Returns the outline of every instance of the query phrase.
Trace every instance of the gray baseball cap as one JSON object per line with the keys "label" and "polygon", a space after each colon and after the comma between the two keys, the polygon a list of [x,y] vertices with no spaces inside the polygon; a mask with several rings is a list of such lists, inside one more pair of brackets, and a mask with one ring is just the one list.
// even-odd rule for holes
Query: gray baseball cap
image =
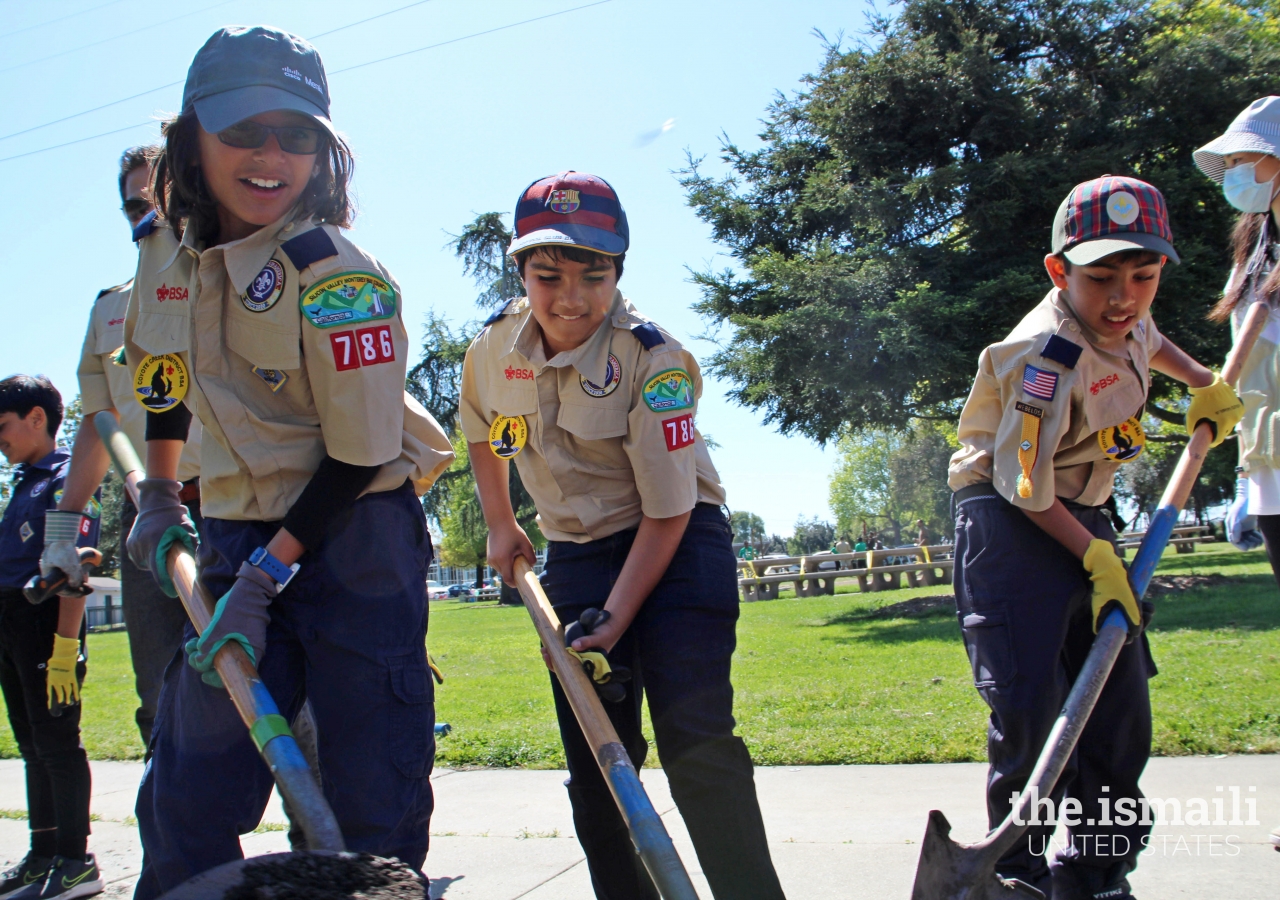
{"label": "gray baseball cap", "polygon": [[1225,168],[1223,158],[1230,154],[1248,152],[1268,154],[1280,158],[1280,96],[1267,96],[1254,101],[1232,121],[1225,133],[1194,152],[1193,159],[1202,172],[1219,184],[1223,183]]}
{"label": "gray baseball cap", "polygon": [[183,92],[182,111],[186,113],[193,110],[205,131],[215,133],[252,116],[275,110],[291,110],[310,116],[332,134],[334,130],[329,117],[330,100],[323,63],[317,50],[303,38],[269,26],[229,26],[214,33],[197,53],[190,67]]}

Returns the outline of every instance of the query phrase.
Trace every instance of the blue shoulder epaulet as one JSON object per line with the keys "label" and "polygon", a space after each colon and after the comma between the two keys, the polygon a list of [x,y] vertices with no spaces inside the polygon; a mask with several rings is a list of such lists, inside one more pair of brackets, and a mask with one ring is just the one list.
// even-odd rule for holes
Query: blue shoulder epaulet
{"label": "blue shoulder epaulet", "polygon": [[638,339],[645,349],[650,350],[660,345],[665,343],[665,339],[658,328],[654,324],[645,322],[631,327],[631,333]]}
{"label": "blue shoulder epaulet", "polygon": [[1041,353],[1042,357],[1058,362],[1069,369],[1074,369],[1084,348],[1055,334],[1051,335]]}
{"label": "blue shoulder epaulet", "polygon": [[338,251],[330,236],[323,228],[317,227],[281,244],[281,248],[299,272],[319,261],[337,255]]}
{"label": "blue shoulder epaulet", "polygon": [[482,327],[487,327],[500,321],[513,301],[508,301],[501,304],[494,313],[483,322]]}
{"label": "blue shoulder epaulet", "polygon": [[132,241],[137,242],[153,233],[157,227],[155,223],[157,212],[153,210],[143,217],[134,228],[132,234]]}
{"label": "blue shoulder epaulet", "polygon": [[111,287],[100,290],[95,299],[99,299],[108,294],[119,291],[131,284],[131,282],[127,282]]}

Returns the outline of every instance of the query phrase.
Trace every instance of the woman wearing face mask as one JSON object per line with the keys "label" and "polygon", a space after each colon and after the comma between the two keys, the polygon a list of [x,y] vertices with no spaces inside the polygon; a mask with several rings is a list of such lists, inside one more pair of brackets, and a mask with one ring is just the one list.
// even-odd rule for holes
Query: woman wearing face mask
{"label": "woman wearing face mask", "polygon": [[[1280,171],[1280,95],[1257,99],[1236,117],[1225,133],[1193,153],[1196,164],[1205,174],[1222,185],[1226,200],[1241,213],[1233,232],[1233,268],[1222,298],[1210,313],[1212,321],[1231,321],[1234,337],[1255,297],[1274,295],[1280,287]],[[1274,302],[1268,326],[1247,359],[1239,382],[1239,394],[1245,405],[1245,415],[1239,426],[1239,463],[1236,498],[1226,517],[1227,538],[1240,550],[1253,549],[1265,543],[1274,573],[1280,582],[1280,351],[1280,305]],[[1280,833],[1271,835],[1280,849]]]}

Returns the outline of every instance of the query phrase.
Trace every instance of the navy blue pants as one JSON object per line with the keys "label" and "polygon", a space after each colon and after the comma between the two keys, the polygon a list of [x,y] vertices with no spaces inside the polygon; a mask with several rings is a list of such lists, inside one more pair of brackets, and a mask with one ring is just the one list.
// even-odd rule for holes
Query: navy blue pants
{"label": "navy blue pants", "polygon": [[[426,571],[432,552],[423,511],[409,483],[395,490],[364,496],[332,526],[321,548],[302,556],[300,572],[272,604],[265,652],[258,671],[285,718],[291,720],[308,697],[315,715],[324,791],[350,850],[398,858],[418,870],[425,860],[433,801],[429,778],[434,756],[434,697],[425,654],[427,623]],[[238,837],[258,826],[274,783],[225,690],[205,685],[179,652],[166,670],[151,748],[136,807],[145,858],[134,900],[151,900],[204,870],[243,857]],[[199,554],[200,579],[216,598],[230,589],[241,562],[278,531],[279,523],[206,519]],[[188,623],[186,639],[196,636]]]}
{"label": "navy blue pants", "polygon": [[[985,496],[959,496],[956,513],[955,590],[959,618],[978,691],[991,710],[988,732],[989,769],[987,799],[990,827],[995,828],[1012,809],[1011,796],[1021,792],[1093,641],[1090,581],[1080,561],[995,492]],[[1142,825],[1139,782],[1151,749],[1151,715],[1147,680],[1154,672],[1145,636],[1124,647],[1070,761],[1053,794],[1055,813],[1066,795],[1082,804],[1081,825],[1070,829],[1071,844],[1057,855],[1055,866],[1068,865],[1093,870],[1086,881],[1114,883],[1132,869],[1151,825]],[[1042,887],[1047,886],[1052,824],[1032,827],[996,867],[1000,873]],[[1115,542],[1115,533],[1103,508],[1067,506],[1094,536]],[[1117,824],[1117,803],[1126,798],[1135,804],[1138,821],[1130,825]]]}
{"label": "navy blue pants", "polygon": [[[736,568],[727,519],[717,507],[700,503],[693,511],[685,534],[668,569],[610,655],[611,661],[632,669],[624,702],[603,704],[637,771],[646,759],[647,743],[641,729],[641,700],[647,693],[657,749],[673,795],[690,834],[700,863],[717,900],[774,900],[784,897],[771,861],[755,789],[752,763],[744,742],[733,733],[731,658],[735,648],[738,607]],[[659,896],[632,845],[627,828],[555,675],[550,678],[570,775],[567,785],[577,834],[586,856],[598,900],[656,900]],[[542,584],[562,623],[573,622],[588,606],[602,609],[630,551],[636,532],[630,529],[590,543],[550,542]]]}

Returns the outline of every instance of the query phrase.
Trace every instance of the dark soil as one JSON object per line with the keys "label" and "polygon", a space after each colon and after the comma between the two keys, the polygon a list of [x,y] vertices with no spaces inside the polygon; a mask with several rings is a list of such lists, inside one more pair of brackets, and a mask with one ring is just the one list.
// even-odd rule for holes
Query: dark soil
{"label": "dark soil", "polygon": [[1157,575],[1152,577],[1148,590],[1148,594],[1155,594],[1189,590],[1205,587],[1222,585],[1238,580],[1214,573],[1207,575]]}
{"label": "dark soil", "polygon": [[955,613],[955,599],[953,594],[938,595],[918,597],[870,610],[859,617],[870,619],[914,618],[936,615],[942,612]]}
{"label": "dark soil", "polygon": [[423,900],[427,895],[427,887],[422,878],[401,862],[363,854],[346,853],[334,856],[300,853],[283,860],[245,866],[242,884],[225,891],[224,900]]}

